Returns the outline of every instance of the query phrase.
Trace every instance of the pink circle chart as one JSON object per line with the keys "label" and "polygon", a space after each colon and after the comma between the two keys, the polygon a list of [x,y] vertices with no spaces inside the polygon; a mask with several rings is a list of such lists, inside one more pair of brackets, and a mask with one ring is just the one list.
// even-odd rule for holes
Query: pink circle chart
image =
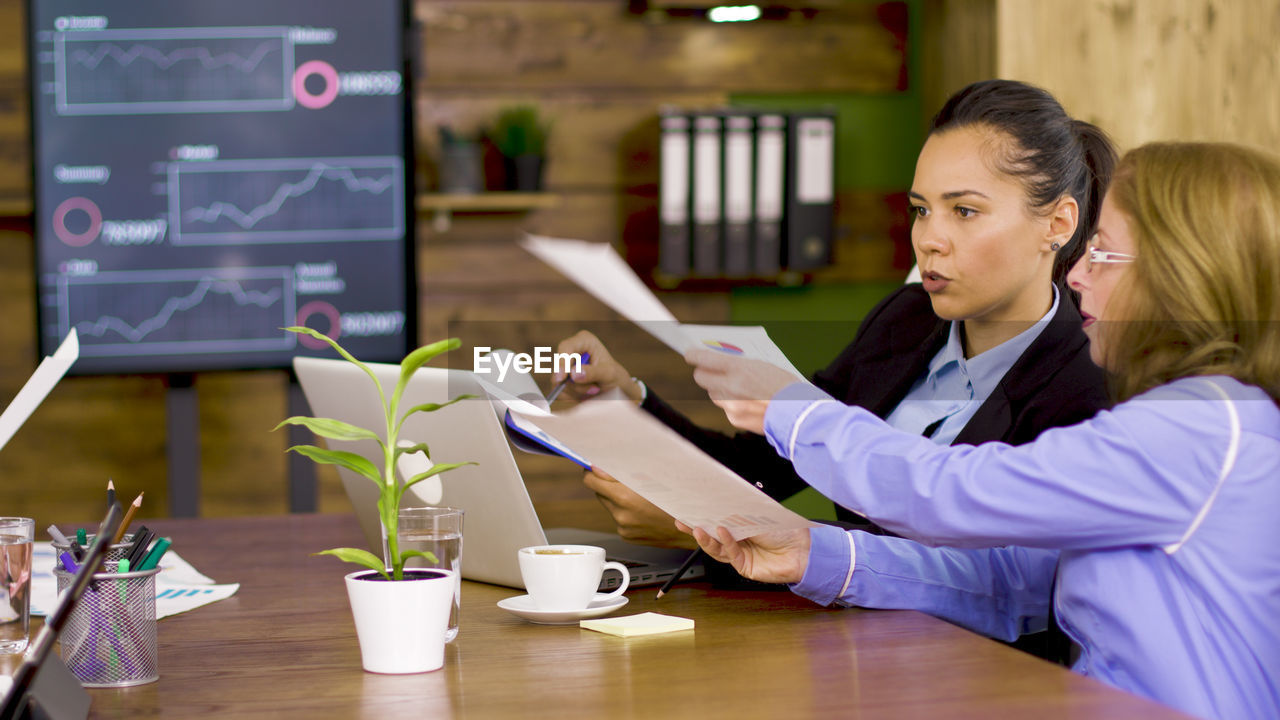
{"label": "pink circle chart", "polygon": [[[336,70],[328,63],[318,60],[314,60],[303,63],[295,71],[293,77],[293,91],[297,102],[308,109],[319,109],[328,106],[337,97],[339,90],[339,79]],[[325,81],[325,90],[315,95],[306,89],[306,81],[311,75],[316,75]]]}
{"label": "pink circle chart", "polygon": [[[102,221],[101,211],[95,203],[85,197],[71,197],[59,204],[53,214],[52,224],[54,232],[59,239],[67,245],[75,247],[83,247],[88,245],[96,239],[101,229]],[[86,214],[89,220],[88,227],[84,232],[77,233],[67,228],[66,221],[68,214],[77,210]]]}
{"label": "pink circle chart", "polygon": [[[306,321],[312,316],[317,314],[325,316],[329,322],[329,328],[325,331],[321,331],[332,339],[338,339],[341,334],[340,314],[336,307],[326,301],[313,301],[303,305],[297,312],[297,325],[306,325]],[[299,335],[299,340],[303,346],[312,349],[323,349],[329,347],[325,342],[306,335]]]}

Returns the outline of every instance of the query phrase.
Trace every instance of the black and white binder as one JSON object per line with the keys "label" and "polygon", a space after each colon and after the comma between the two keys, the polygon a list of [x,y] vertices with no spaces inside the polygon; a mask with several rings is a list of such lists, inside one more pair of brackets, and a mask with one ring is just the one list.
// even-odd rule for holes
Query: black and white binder
{"label": "black and white binder", "polygon": [[769,277],[777,275],[781,269],[783,220],[785,204],[786,116],[779,113],[764,113],[755,118],[754,217],[754,274]]}
{"label": "black and white binder", "polygon": [[704,113],[692,113],[692,206],[693,228],[693,271],[695,275],[710,277],[720,276],[722,268],[722,243],[721,239],[722,223],[722,140],[721,135],[722,117],[717,113]]}
{"label": "black and white binder", "polygon": [[834,231],[835,136],[835,114],[830,112],[792,113],[789,126],[786,225],[784,237],[786,267],[793,271],[807,271],[830,265]]}
{"label": "black and white binder", "polygon": [[677,278],[687,276],[690,271],[690,152],[689,117],[682,112],[664,110],[660,116],[660,198],[659,272]]}
{"label": "black and white binder", "polygon": [[751,274],[753,265],[752,250],[753,185],[753,142],[754,116],[745,112],[727,112],[724,117],[724,161],[723,165],[724,211],[724,258],[723,275],[729,277],[745,277]]}

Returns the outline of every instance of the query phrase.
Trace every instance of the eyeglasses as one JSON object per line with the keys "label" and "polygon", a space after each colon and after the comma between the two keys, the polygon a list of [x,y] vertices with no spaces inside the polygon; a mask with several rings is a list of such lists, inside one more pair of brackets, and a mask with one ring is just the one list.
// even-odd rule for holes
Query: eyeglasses
{"label": "eyeglasses", "polygon": [[1088,250],[1084,257],[1085,261],[1085,271],[1090,273],[1094,264],[1118,264],[1131,263],[1136,261],[1136,256],[1130,254],[1101,250],[1096,247],[1096,243],[1097,235],[1089,239]]}

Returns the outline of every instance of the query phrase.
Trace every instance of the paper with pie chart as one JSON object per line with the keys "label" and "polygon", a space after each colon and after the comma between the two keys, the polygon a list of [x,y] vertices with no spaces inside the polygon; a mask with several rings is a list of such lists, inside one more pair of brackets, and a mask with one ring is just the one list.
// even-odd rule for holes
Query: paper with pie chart
{"label": "paper with pie chart", "polygon": [[693,347],[705,347],[731,355],[762,360],[787,370],[799,377],[804,377],[770,338],[763,327],[685,324],[678,321],[609,244],[527,235],[520,243],[522,247],[560,272],[606,305],[633,322],[682,355]]}

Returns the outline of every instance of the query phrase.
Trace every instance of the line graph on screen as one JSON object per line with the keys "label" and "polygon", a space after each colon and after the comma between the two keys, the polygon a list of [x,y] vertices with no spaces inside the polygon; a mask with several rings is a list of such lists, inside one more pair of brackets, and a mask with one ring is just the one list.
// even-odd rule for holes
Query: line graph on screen
{"label": "line graph on screen", "polygon": [[170,163],[167,180],[173,245],[185,245],[382,240],[401,238],[404,228],[402,160],[396,156],[365,158],[301,158]]}
{"label": "line graph on screen", "polygon": [[294,339],[279,329],[292,323],[296,302],[292,267],[261,267],[103,272],[84,277],[66,276],[60,278],[57,290],[61,309],[60,326],[67,331],[74,326],[81,338],[81,354],[102,356],[136,354],[144,345],[148,352],[213,352],[287,349],[293,347]]}
{"label": "line graph on screen", "polygon": [[235,28],[173,28],[106,30],[58,34],[53,40],[57,113],[64,115],[218,112],[237,112],[290,109],[295,101],[291,85],[295,59],[287,27],[243,27]]}

